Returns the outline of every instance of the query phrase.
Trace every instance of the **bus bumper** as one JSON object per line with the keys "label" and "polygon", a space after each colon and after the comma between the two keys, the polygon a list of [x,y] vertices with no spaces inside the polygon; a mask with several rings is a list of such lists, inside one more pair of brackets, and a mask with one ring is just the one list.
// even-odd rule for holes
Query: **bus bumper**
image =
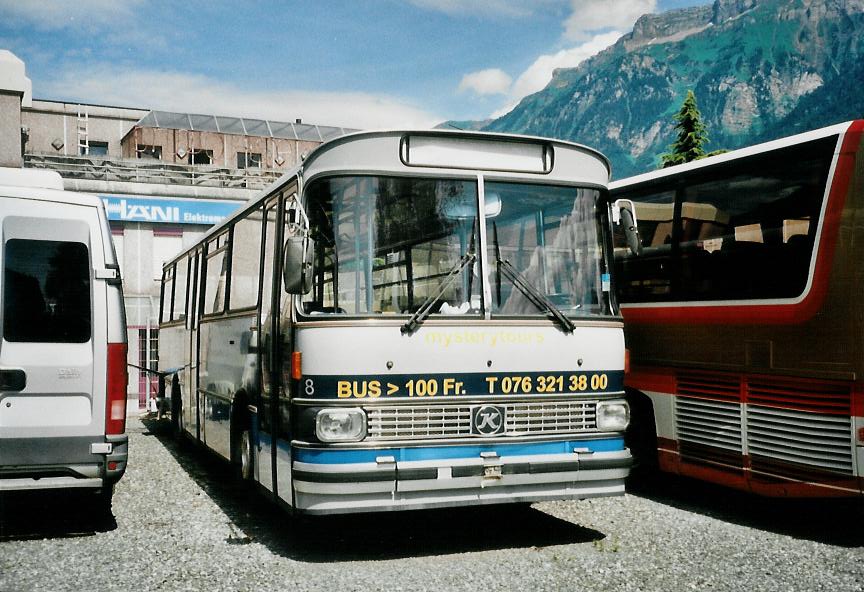
{"label": "bus bumper", "polygon": [[452,506],[545,501],[619,495],[624,494],[624,483],[632,463],[632,457],[620,439],[512,445],[384,449],[378,450],[296,450],[293,474],[296,510],[312,514],[342,513],[432,508]]}

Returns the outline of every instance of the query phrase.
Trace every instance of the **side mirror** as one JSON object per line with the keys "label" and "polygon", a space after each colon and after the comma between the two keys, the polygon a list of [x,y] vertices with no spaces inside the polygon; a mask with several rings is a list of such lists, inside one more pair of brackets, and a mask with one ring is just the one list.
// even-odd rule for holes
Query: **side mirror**
{"label": "side mirror", "polygon": [[314,276],[313,256],[315,251],[314,240],[300,236],[292,236],[286,240],[283,253],[283,279],[285,291],[290,294],[306,294],[311,290]]}
{"label": "side mirror", "polygon": [[627,245],[633,255],[639,256],[642,252],[642,245],[638,230],[638,223],[636,215],[636,207],[632,200],[626,199],[618,199],[612,205],[612,213],[613,223],[617,225],[622,225]]}

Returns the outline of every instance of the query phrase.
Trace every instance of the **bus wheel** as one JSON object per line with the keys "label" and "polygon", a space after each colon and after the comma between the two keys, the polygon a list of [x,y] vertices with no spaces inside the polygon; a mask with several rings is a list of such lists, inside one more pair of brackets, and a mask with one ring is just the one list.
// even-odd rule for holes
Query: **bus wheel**
{"label": "bus wheel", "polygon": [[244,399],[239,399],[235,404],[236,406],[232,413],[231,438],[231,460],[240,479],[246,481],[253,479],[254,464],[253,447],[251,433],[251,423]]}
{"label": "bus wheel", "polygon": [[247,424],[240,434],[239,451],[239,463],[240,478],[245,481],[253,480],[253,461],[252,440],[250,431]]}
{"label": "bus wheel", "polygon": [[631,423],[625,436],[625,440],[633,455],[635,462],[630,474],[629,484],[643,483],[648,485],[655,480],[659,469],[655,418],[651,401],[649,397],[640,392],[628,389],[626,396],[631,408]]}
{"label": "bus wheel", "polygon": [[182,412],[182,402],[179,384],[176,374],[172,380],[171,395],[170,404],[171,402],[171,422],[172,432],[176,438],[182,435],[182,420],[181,416]]}

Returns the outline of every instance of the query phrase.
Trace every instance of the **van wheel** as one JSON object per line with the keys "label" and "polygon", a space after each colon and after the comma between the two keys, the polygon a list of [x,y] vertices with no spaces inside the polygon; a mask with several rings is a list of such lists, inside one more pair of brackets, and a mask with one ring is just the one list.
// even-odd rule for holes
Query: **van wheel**
{"label": "van wheel", "polygon": [[110,529],[112,525],[116,525],[112,511],[112,506],[114,487],[113,485],[105,485],[103,488],[89,495],[87,500],[88,512],[93,518],[94,522],[99,529]]}

